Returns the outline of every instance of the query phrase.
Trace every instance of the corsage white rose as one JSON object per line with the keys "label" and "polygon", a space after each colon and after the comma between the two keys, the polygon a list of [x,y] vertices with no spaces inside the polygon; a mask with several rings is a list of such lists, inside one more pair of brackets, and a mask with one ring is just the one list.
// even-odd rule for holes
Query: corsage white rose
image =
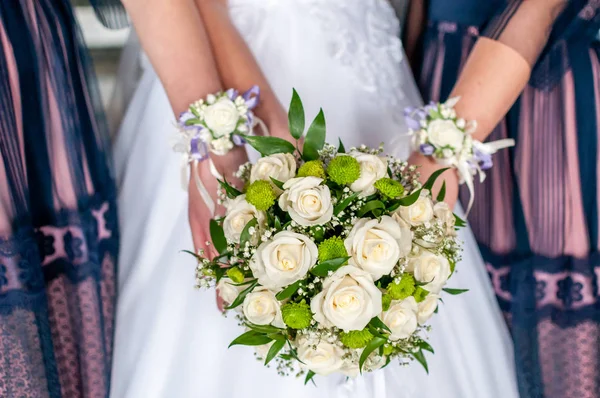
{"label": "corsage white rose", "polygon": [[427,130],[429,142],[437,148],[450,147],[457,153],[462,149],[463,142],[466,134],[457,127],[454,121],[448,120],[437,119],[432,121],[428,125]]}
{"label": "corsage white rose", "polygon": [[204,121],[206,125],[212,132],[216,138],[229,135],[234,132],[239,121],[240,117],[237,107],[228,97],[224,96],[204,109]]}
{"label": "corsage white rose", "polygon": [[254,275],[258,280],[261,285],[267,287],[272,290],[277,291],[305,277],[311,267],[317,263],[318,251],[316,244],[306,236],[298,233],[287,231],[283,231],[274,235],[271,240],[261,243],[249,264]]}

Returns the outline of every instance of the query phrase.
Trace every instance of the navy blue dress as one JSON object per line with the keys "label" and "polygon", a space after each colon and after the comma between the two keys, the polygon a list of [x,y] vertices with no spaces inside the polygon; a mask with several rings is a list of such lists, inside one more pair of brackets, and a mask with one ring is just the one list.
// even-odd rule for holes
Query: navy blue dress
{"label": "navy blue dress", "polygon": [[[598,144],[600,133],[600,44],[597,40],[600,23],[600,0],[571,0],[555,22],[547,45],[534,67],[530,82],[507,116],[491,134],[490,139],[515,138],[516,148],[499,153],[485,183],[477,186],[475,203],[469,219],[479,244],[501,307],[511,327],[514,343],[520,393],[523,398],[600,398],[600,271],[599,200],[600,154]],[[443,100],[448,97],[478,35],[494,31],[497,23],[506,21],[506,10],[519,5],[520,1],[490,0],[430,0],[420,81],[425,100]]]}
{"label": "navy blue dress", "polygon": [[[118,236],[114,186],[108,154],[107,130],[94,81],[94,75],[68,0],[1,0],[0,5],[0,397],[107,397],[109,388],[116,289],[116,271]],[[105,1],[95,5],[105,23],[113,25],[126,22],[123,13]]]}

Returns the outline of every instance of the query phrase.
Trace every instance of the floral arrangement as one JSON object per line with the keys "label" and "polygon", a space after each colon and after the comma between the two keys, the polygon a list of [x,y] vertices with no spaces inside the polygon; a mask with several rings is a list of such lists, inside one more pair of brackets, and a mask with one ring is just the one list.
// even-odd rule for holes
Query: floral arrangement
{"label": "floral arrangement", "polygon": [[421,108],[405,108],[405,114],[406,120],[413,136],[413,150],[417,151],[426,156],[432,156],[440,164],[457,169],[462,183],[466,183],[471,193],[471,197],[467,212],[471,207],[473,200],[473,177],[478,175],[480,182],[484,181],[486,176],[485,171],[493,166],[492,155],[501,149],[514,146],[515,142],[511,139],[506,139],[485,143],[473,139],[472,135],[478,127],[476,121],[468,121],[459,117],[454,109],[460,98],[456,97],[448,100],[444,103],[431,103]]}
{"label": "floral arrangement", "polygon": [[230,311],[234,311],[245,331],[230,344],[255,346],[257,355],[265,364],[276,363],[279,374],[303,374],[307,383],[315,374],[326,375],[337,372],[353,377],[364,371],[375,371],[395,360],[405,363],[415,359],[428,369],[424,351],[434,352],[426,340],[427,322],[437,309],[441,293],[459,294],[466,290],[443,288],[460,258],[461,248],[454,230],[463,224],[443,201],[444,189],[433,199],[431,190],[435,180],[444,170],[437,171],[423,186],[419,183],[416,169],[393,157],[382,155],[382,148],[372,149],[363,146],[346,151],[341,141],[337,147],[325,143],[325,118],[321,110],[306,132],[302,102],[294,90],[288,116],[290,131],[297,144],[275,137],[242,136],[263,156],[254,164],[247,163],[240,168],[236,176],[246,184],[241,192],[222,179],[220,199],[226,210],[225,216],[210,221],[211,242],[218,254],[211,259],[204,252],[193,253],[197,258],[196,281],[198,287],[215,287]]}

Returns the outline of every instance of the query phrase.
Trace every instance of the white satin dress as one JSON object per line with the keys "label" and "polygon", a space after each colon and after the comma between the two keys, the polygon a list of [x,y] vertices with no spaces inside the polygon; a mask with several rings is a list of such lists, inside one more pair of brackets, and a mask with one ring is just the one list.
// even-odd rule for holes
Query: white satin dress
{"label": "white satin dress", "polygon": [[[234,319],[226,319],[217,311],[213,291],[194,291],[194,260],[178,251],[192,247],[187,217],[187,195],[181,188],[179,178],[180,157],[170,151],[168,144],[174,121],[166,95],[156,75],[141,52],[133,35],[122,60],[117,103],[129,103],[114,141],[114,153],[120,192],[119,199],[122,237],[119,269],[119,291],[111,395],[115,398],[211,398],[320,397],[343,398],[517,398],[510,337],[495,300],[485,268],[470,229],[464,229],[459,235],[465,242],[464,259],[449,283],[450,287],[469,288],[469,292],[459,296],[446,295],[437,315],[432,318],[430,340],[437,353],[428,357],[430,369],[429,376],[417,363],[405,368],[393,363],[383,370],[352,380],[336,376],[314,378],[318,386],[304,386],[302,380],[281,377],[255,360],[252,348],[237,346],[227,350],[228,343],[241,332]],[[422,103],[398,40],[399,22],[389,4],[383,0],[230,0],[230,9],[233,20],[249,45],[282,104],[288,105],[294,87],[304,102],[307,118],[312,118],[322,106],[326,116],[329,142],[336,143],[340,136],[347,147],[363,143],[376,146],[385,141],[389,149],[400,146],[399,157],[409,152],[402,134],[407,131],[402,118],[403,107]]]}

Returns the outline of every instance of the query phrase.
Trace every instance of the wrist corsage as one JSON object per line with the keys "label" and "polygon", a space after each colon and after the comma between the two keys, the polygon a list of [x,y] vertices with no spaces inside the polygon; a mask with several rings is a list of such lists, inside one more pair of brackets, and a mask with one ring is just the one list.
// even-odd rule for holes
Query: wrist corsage
{"label": "wrist corsage", "polygon": [[492,155],[499,150],[514,146],[514,139],[504,139],[492,142],[483,143],[474,139],[471,135],[475,132],[477,125],[476,121],[467,121],[462,118],[458,117],[454,108],[460,97],[448,99],[445,103],[431,103],[421,108],[406,108],[405,113],[406,121],[412,135],[412,142],[413,150],[435,159],[439,164],[457,169],[461,184],[466,184],[470,192],[470,197],[467,212],[469,212],[474,200],[474,190],[473,181],[475,176],[479,176],[479,181],[483,182],[486,176],[485,171],[493,166]]}

